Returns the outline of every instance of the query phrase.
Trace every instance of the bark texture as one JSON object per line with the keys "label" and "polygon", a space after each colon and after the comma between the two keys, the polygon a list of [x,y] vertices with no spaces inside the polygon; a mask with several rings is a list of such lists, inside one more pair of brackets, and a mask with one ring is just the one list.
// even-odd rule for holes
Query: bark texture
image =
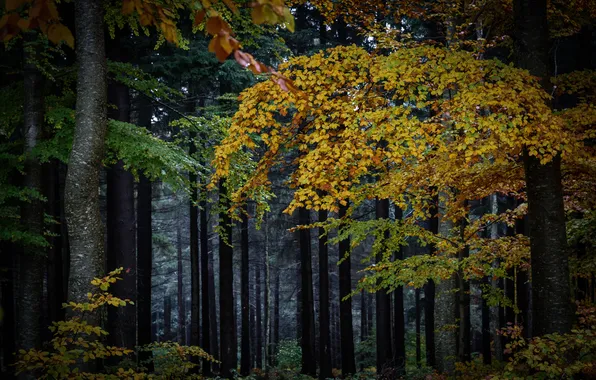
{"label": "bark texture", "polygon": [[[532,300],[533,334],[538,336],[550,333],[565,333],[571,330],[571,317],[568,256],[561,178],[561,156],[557,156],[547,164],[542,165],[538,158],[529,155],[526,149],[524,153],[524,161],[528,207],[528,218],[531,247],[532,277]],[[548,89],[550,72],[547,15],[547,0],[515,0],[513,4],[514,13],[516,62],[519,67],[529,70],[531,74],[541,78],[543,88]]]}
{"label": "bark texture", "polygon": [[[319,228],[319,319],[319,362],[320,368],[319,375],[319,379],[325,379],[332,376],[330,344],[330,334],[329,295],[329,275],[328,252],[327,237],[324,228]],[[324,223],[327,219],[327,210],[319,210],[319,222]]]}
{"label": "bark texture", "polygon": [[[312,279],[311,246],[310,231],[306,229],[299,230],[301,274],[301,289],[302,289],[300,301],[301,305],[301,328],[302,332],[300,341],[302,352],[302,363],[301,373],[316,377],[316,366],[314,344],[314,309]],[[308,210],[301,208],[299,210],[299,224],[304,225],[310,224],[310,215]]]}
{"label": "bark texture", "polygon": [[[95,291],[90,283],[92,279],[101,275],[104,271],[104,231],[99,208],[99,176],[103,155],[106,130],[106,66],[103,15],[103,0],[76,0],[75,7],[76,52],[78,63],[76,112],[74,137],[65,186],[65,205],[70,247],[70,269],[68,295],[68,301],[85,302],[87,293]],[[99,324],[99,314],[89,314],[84,317],[89,323]]]}
{"label": "bark texture", "polygon": [[[339,241],[339,259],[343,260],[339,265],[339,282],[340,314],[341,344],[342,370],[342,375],[348,375],[356,372],[356,368],[354,352],[353,326],[352,315],[352,298],[347,296],[351,293],[351,259],[349,255],[350,243],[350,238]],[[340,218],[345,217],[347,210],[347,206],[340,206],[339,213]],[[349,298],[344,300],[344,296]]]}
{"label": "bark texture", "polygon": [[247,376],[250,372],[250,367],[251,363],[250,358],[250,349],[251,345],[250,336],[250,328],[249,313],[250,309],[249,300],[249,292],[250,288],[249,277],[249,240],[248,229],[249,225],[248,220],[248,210],[246,206],[241,216],[242,220],[241,227],[241,307],[241,328],[242,332],[241,337],[241,361],[240,374],[243,376]]}

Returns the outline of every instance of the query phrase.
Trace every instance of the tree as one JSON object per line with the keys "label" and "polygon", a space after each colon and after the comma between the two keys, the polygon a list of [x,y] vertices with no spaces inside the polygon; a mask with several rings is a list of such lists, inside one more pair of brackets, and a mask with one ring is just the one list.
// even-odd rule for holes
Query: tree
{"label": "tree", "polygon": [[[391,333],[391,311],[390,294],[385,290],[381,290],[376,293],[376,367],[380,373],[388,372],[393,366],[393,359]],[[376,218],[380,220],[385,219],[389,219],[389,200],[376,200]],[[386,241],[389,236],[387,232],[379,238],[384,239],[380,244],[387,245]],[[377,260],[379,263],[383,260],[382,253],[378,253]]]}
{"label": "tree", "polygon": [[[558,152],[546,163],[531,153],[531,147],[526,147],[524,151],[524,163],[528,203],[528,219],[531,248],[532,274],[532,293],[533,333],[538,336],[550,333],[565,333],[571,330],[571,316],[569,298],[568,250],[565,226],[565,217],[561,179],[561,158]],[[547,91],[550,87],[548,80],[550,73],[548,37],[549,33],[547,21],[547,0],[517,0],[513,2],[515,31],[515,55],[517,65],[539,78],[541,86]]]}
{"label": "tree", "polygon": [[249,274],[249,239],[248,230],[249,226],[248,221],[248,207],[245,207],[241,215],[241,278],[241,326],[242,332],[241,336],[242,340],[241,345],[241,364],[240,373],[242,376],[246,376],[250,373],[251,365],[251,357],[250,353],[251,351],[249,311],[249,293],[250,289]]}
{"label": "tree", "polygon": [[[106,63],[104,42],[103,7],[102,1],[78,0],[75,4],[75,29],[77,37],[76,48],[78,63],[76,112],[76,121],[74,138],[65,185],[65,210],[67,218],[71,254],[70,265],[68,300],[75,302],[85,302],[86,294],[92,291],[90,282],[104,271],[104,232],[99,209],[98,192],[100,167],[103,156],[106,131],[106,102],[107,90]],[[92,322],[98,322],[93,315],[88,315]]]}
{"label": "tree", "polygon": [[[319,230],[319,322],[319,363],[320,367],[319,376],[320,379],[325,379],[332,376],[331,359],[330,332],[329,284],[328,249],[326,232],[322,226]],[[318,221],[321,223],[325,223],[327,219],[327,211],[320,209]]]}
{"label": "tree", "polygon": [[[349,236],[339,241],[339,286],[340,308],[341,351],[342,365],[342,374],[348,375],[356,372],[356,367],[354,353],[354,345],[352,315],[352,302],[351,298],[344,299],[350,296],[352,284],[351,277],[351,259],[349,250],[350,246],[350,241]],[[347,210],[347,205],[339,208],[339,218],[345,217]]]}
{"label": "tree", "polygon": [[[300,344],[302,352],[301,365],[301,373],[312,376],[316,376],[316,365],[314,345],[314,331],[315,327],[314,322],[314,309],[313,298],[312,275],[310,230],[302,228],[299,232],[300,258],[301,278],[301,296],[300,300],[301,306],[301,335]],[[298,211],[299,224],[304,225],[310,225],[310,220],[309,211],[301,207]]]}

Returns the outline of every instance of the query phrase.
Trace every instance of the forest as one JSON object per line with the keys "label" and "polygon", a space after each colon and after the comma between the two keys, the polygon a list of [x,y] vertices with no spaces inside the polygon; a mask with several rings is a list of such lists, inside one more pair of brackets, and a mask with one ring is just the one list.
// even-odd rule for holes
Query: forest
{"label": "forest", "polygon": [[5,379],[506,379],[596,379],[596,0],[0,0],[0,378]]}

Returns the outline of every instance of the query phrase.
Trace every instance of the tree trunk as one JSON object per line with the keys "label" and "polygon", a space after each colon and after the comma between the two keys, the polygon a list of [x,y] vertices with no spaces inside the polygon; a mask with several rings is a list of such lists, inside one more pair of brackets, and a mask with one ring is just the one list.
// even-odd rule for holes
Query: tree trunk
{"label": "tree trunk", "polygon": [[[463,362],[467,362],[471,360],[471,339],[470,335],[471,327],[470,300],[470,284],[468,280],[464,279],[462,269],[458,273],[457,282],[458,280],[459,316],[458,353],[459,361]],[[467,225],[467,219],[464,217],[460,223],[460,237],[463,241],[465,237],[465,229]],[[469,257],[469,248],[467,245],[463,250],[459,252],[459,260],[462,261]],[[467,200],[464,205],[467,206]]]}
{"label": "tree trunk", "polygon": [[[319,319],[319,362],[320,368],[319,375],[319,379],[325,379],[332,376],[330,349],[330,334],[329,295],[329,276],[328,253],[327,236],[324,228],[320,227],[319,231]],[[319,210],[319,222],[323,223],[327,221],[327,210]]]}
{"label": "tree trunk", "polygon": [[[176,233],[177,261],[177,310],[178,314],[177,335],[177,341],[184,346],[186,343],[186,317],[184,289],[183,261],[182,238],[181,224],[177,222]],[[181,220],[180,214],[178,215],[177,220]]]}
{"label": "tree trunk", "polygon": [[234,337],[236,326],[234,315],[234,300],[233,283],[234,279],[233,264],[232,232],[231,219],[228,213],[229,203],[227,196],[227,191],[224,180],[220,180],[219,187],[220,203],[222,210],[219,215],[220,221],[219,249],[220,267],[220,274],[219,278],[220,290],[220,336],[221,368],[220,372],[223,377],[232,378],[232,370],[236,370],[237,362],[236,353],[237,349],[234,343]]}
{"label": "tree trunk", "polygon": [[[190,226],[189,230],[190,238],[190,254],[191,276],[191,302],[190,309],[191,313],[190,324],[190,339],[189,344],[193,346],[199,346],[201,342],[200,339],[200,295],[201,290],[200,288],[201,280],[200,275],[199,258],[199,210],[197,206],[198,198],[198,187],[197,174],[189,173],[189,180],[192,186],[191,197],[189,204]],[[193,155],[196,151],[196,146],[192,142],[188,154]],[[191,133],[191,140],[194,140],[197,134]]]}
{"label": "tree trunk", "polygon": [[[532,268],[532,299],[533,333],[537,336],[552,333],[568,333],[571,328],[571,318],[568,257],[561,175],[561,158],[559,154],[543,166],[538,158],[531,156],[526,149],[524,153],[524,161],[528,207],[528,216]],[[516,62],[519,67],[529,70],[532,75],[539,77],[545,90],[550,88],[549,50],[546,0],[515,0],[513,4],[514,13]]]}
{"label": "tree trunk", "polygon": [[14,378],[14,367],[10,365],[14,363],[15,341],[15,330],[16,325],[15,314],[14,279],[16,270],[14,261],[15,257],[11,254],[15,251],[13,243],[6,241],[0,241],[0,267],[2,270],[0,273],[0,290],[1,300],[0,305],[3,312],[3,318],[1,326],[2,336],[2,369],[2,375],[9,379]]}
{"label": "tree trunk", "polygon": [[167,341],[172,339],[172,329],[171,331],[172,323],[172,296],[166,294],[164,298],[164,315],[163,320],[164,326],[163,330],[164,332],[163,337],[163,341]]}
{"label": "tree trunk", "polygon": [[262,326],[261,295],[261,264],[258,264],[255,269],[255,278],[256,310],[256,368],[263,368],[263,358],[262,354],[263,350],[263,335]]}
{"label": "tree trunk", "polygon": [[420,289],[416,287],[415,292],[415,327],[416,339],[415,344],[416,360],[416,364],[419,369],[421,366],[421,316],[420,293]]}
{"label": "tree trunk", "polygon": [[[452,275],[451,277],[438,283],[436,287],[436,296],[435,303],[436,311],[435,315],[434,326],[436,337],[436,368],[439,372],[452,373],[455,368],[455,362],[457,353],[456,314],[457,306],[456,297],[454,291],[457,287],[456,275]],[[453,223],[446,219],[440,219],[439,224],[439,235],[446,237],[449,235],[449,231],[453,228]],[[440,207],[443,207],[442,202]]]}
{"label": "tree trunk", "polygon": [[[216,325],[214,320],[211,320],[210,310],[212,306],[210,297],[211,287],[212,285],[209,279],[213,269],[209,264],[209,249],[208,232],[207,209],[207,194],[201,194],[199,215],[200,219],[200,263],[201,275],[202,325],[202,348],[207,352],[213,355],[217,352],[211,349],[211,327]],[[203,360],[202,372],[205,377],[211,376],[211,362],[207,360]]]}
{"label": "tree trunk", "polygon": [[[137,314],[137,338],[139,346],[149,345],[152,341],[152,317],[151,297],[152,293],[152,266],[153,262],[152,251],[152,184],[148,177],[143,174],[139,176],[137,203]],[[144,126],[147,130],[151,131],[151,120],[153,113],[153,109],[150,102],[146,98],[141,96],[139,100],[140,109],[138,119],[139,126]],[[139,354],[139,363],[148,368],[148,372],[153,372],[153,365],[151,351],[141,351]]]}
{"label": "tree trunk", "polygon": [[[132,174],[124,169],[123,161],[119,161],[107,170],[107,215],[106,219],[107,231],[107,267],[109,271],[122,267],[126,270],[121,280],[112,285],[112,290],[114,295],[122,299],[129,299],[136,303],[136,236],[134,188],[134,180]],[[108,308],[108,341],[110,345],[132,349],[136,346],[136,306],[129,305],[116,308],[112,307]],[[109,109],[108,116],[111,119],[124,122],[130,122],[130,98],[128,88],[123,84],[111,81],[108,88],[108,102],[117,108]],[[110,53],[111,59],[120,59],[123,57],[117,49],[112,49]]]}
{"label": "tree trunk", "polygon": [[[280,325],[280,271],[279,266],[276,271],[275,279],[274,302],[274,334],[273,341],[274,353],[277,358],[277,355],[280,337],[280,333],[279,329]],[[277,365],[277,360],[272,364]]]}
{"label": "tree trunk", "polygon": [[240,374],[243,376],[248,376],[251,368],[250,351],[251,344],[250,339],[250,331],[249,310],[250,312],[249,295],[250,286],[249,279],[249,257],[248,214],[248,208],[246,205],[241,216],[242,220],[241,229],[241,305],[242,332],[241,337],[241,361]]}
{"label": "tree trunk", "polygon": [[[494,356],[497,361],[503,361],[503,349],[504,351],[502,335],[498,335],[498,330],[501,326],[502,322],[500,310],[501,309],[498,305],[490,307],[490,331],[492,336]],[[497,194],[491,194],[489,197],[489,210],[491,214],[498,214],[498,201]],[[490,227],[490,239],[499,239],[498,224],[494,223]],[[498,289],[500,281],[493,276],[490,281],[490,284],[493,289]],[[492,268],[498,268],[500,264],[498,260],[492,262]]]}
{"label": "tree trunk", "polygon": [[[425,300],[424,304],[425,318],[425,332],[426,354],[426,360],[427,366],[435,368],[436,362],[435,322],[435,305],[436,287],[433,280],[428,280],[427,284],[424,286]],[[439,234],[439,223],[438,214],[439,200],[438,195],[435,195],[433,199],[431,207],[429,209],[430,216],[429,225],[429,229],[432,234]],[[429,247],[429,255],[434,255],[436,250],[432,243]],[[437,191],[434,189],[429,189],[432,191]]]}
{"label": "tree trunk", "polygon": [[[316,365],[314,351],[314,310],[312,281],[311,248],[310,230],[302,228],[299,232],[301,275],[301,323],[302,327],[301,342],[302,356],[301,365],[302,363],[301,373],[311,376],[316,376]],[[310,225],[310,214],[307,209],[299,208],[299,225]]]}
{"label": "tree trunk", "polygon": [[[394,359],[395,367],[398,369],[397,376],[405,376],[406,360],[405,335],[404,302],[403,286],[398,286],[393,294],[394,298],[394,330],[393,334],[394,346]],[[395,205],[395,223],[401,222],[403,215],[401,208],[397,205]],[[404,260],[404,247],[400,245],[395,254],[395,260]]]}
{"label": "tree trunk", "polygon": [[[391,344],[391,316],[390,318],[391,308],[390,295],[386,290],[382,289],[376,293],[376,359],[377,373],[382,376],[383,373],[389,373],[392,366],[393,356]],[[377,220],[389,218],[389,199],[382,200],[376,199],[376,216]],[[386,241],[389,236],[388,231],[386,231],[382,245],[384,247],[386,247]],[[382,258],[382,253],[377,255],[377,262],[380,262]]]}
{"label": "tree trunk", "polygon": [[[103,16],[103,1],[91,0],[76,0],[75,5],[75,16],[76,52],[78,63],[76,111],[74,136],[65,187],[65,207],[70,245],[70,268],[68,294],[68,300],[72,302],[87,302],[87,292],[94,292],[95,288],[90,284],[93,279],[100,276],[104,271],[104,229],[101,219],[99,204],[99,175],[103,157],[106,128],[106,82],[107,84]],[[99,313],[87,313],[84,317],[87,322],[99,326],[100,318]]]}
{"label": "tree trunk", "polygon": [[[41,337],[41,328],[43,284],[45,269],[45,247],[25,243],[20,260],[19,271],[19,282],[17,304],[16,349],[24,349],[39,348]],[[25,188],[42,193],[42,168],[40,163],[29,155],[38,143],[42,134],[44,119],[44,78],[35,65],[35,57],[27,53],[31,49],[36,50],[34,46],[25,46],[24,63],[24,101],[23,128],[25,163],[25,173],[23,184]],[[42,202],[37,199],[22,203],[21,212],[21,221],[25,231],[42,238],[44,230],[44,210]],[[24,40],[32,44],[35,38],[35,34],[27,33]],[[29,378],[29,375],[21,375],[20,378]]]}
{"label": "tree trunk", "polygon": [[270,275],[269,252],[269,236],[268,232],[269,228],[267,217],[265,215],[264,226],[265,241],[264,252],[264,309],[263,320],[264,342],[264,352],[265,364],[270,366],[270,351],[269,353],[270,345],[270,301],[271,297],[270,286]]}
{"label": "tree trunk", "polygon": [[[211,352],[214,357],[219,360],[220,356],[219,341],[218,316],[217,310],[215,282],[214,260],[212,255],[209,255],[208,262],[208,276],[209,286],[208,290],[209,294],[209,319],[211,323],[210,336],[211,345],[212,349]],[[219,363],[212,363],[211,365],[212,371],[218,371],[220,367]]]}
{"label": "tree trunk", "polygon": [[360,315],[361,319],[360,322],[360,342],[364,342],[367,338],[368,334],[367,327],[368,327],[367,314],[366,295],[364,291],[361,291],[360,298]]}
{"label": "tree trunk", "polygon": [[[350,238],[339,241],[339,259],[343,260],[339,265],[339,287],[341,346],[342,368],[342,375],[344,376],[352,374],[356,372],[356,367],[354,353],[352,310],[352,298],[343,299],[351,294],[351,259],[349,255],[350,243]],[[347,210],[347,206],[340,206],[339,213],[340,218],[345,217]]]}

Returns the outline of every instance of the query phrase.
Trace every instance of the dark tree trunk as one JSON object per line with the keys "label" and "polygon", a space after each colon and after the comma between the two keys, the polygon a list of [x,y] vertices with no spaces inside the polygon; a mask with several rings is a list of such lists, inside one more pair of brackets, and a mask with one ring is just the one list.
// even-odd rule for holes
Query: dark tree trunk
{"label": "dark tree trunk", "polygon": [[[74,139],[70,156],[65,188],[65,207],[70,245],[70,268],[68,294],[68,300],[74,302],[87,302],[87,292],[94,292],[95,290],[90,281],[104,273],[104,229],[101,218],[99,204],[99,175],[103,157],[106,128],[106,86],[107,82],[103,16],[103,1],[91,0],[76,0],[75,5],[75,15],[76,53],[78,62],[76,113]],[[100,320],[100,313],[92,314],[87,313],[84,318],[90,323],[98,325]]]}
{"label": "dark tree trunk", "polygon": [[[483,364],[491,364],[492,360],[491,351],[491,342],[490,319],[490,309],[484,293],[481,300],[481,320],[482,342],[482,348]],[[483,280],[484,286],[490,286],[490,281],[486,276]]]}
{"label": "dark tree trunk", "polygon": [[[19,282],[17,304],[16,349],[24,349],[39,348],[41,341],[41,330],[43,283],[45,270],[45,248],[31,244],[25,244],[22,251],[19,268]],[[31,46],[36,38],[35,34],[27,33],[24,39],[28,45],[25,49],[24,84],[23,130],[25,163],[25,174],[23,180],[24,187],[33,191],[42,192],[42,166],[37,160],[30,156],[31,152],[36,146],[41,138],[44,120],[44,78],[35,65],[35,57],[26,52],[36,48]],[[42,237],[44,230],[44,212],[43,203],[37,199],[29,202],[23,202],[21,209],[21,222],[25,231],[35,236]],[[26,374],[19,377],[29,378]]]}
{"label": "dark tree trunk", "polygon": [[259,262],[255,269],[255,278],[256,310],[256,368],[263,368],[263,358],[262,354],[263,350],[263,335],[262,326],[261,295],[261,266]]}
{"label": "dark tree trunk", "polygon": [[[388,370],[392,365],[393,356],[391,344],[391,319],[390,314],[391,310],[390,295],[387,291],[382,289],[376,293],[376,350],[377,354],[376,357],[377,373],[381,374]],[[376,200],[376,219],[389,219],[389,199]],[[382,254],[378,254],[376,259],[378,263],[382,258]],[[385,233],[384,239],[389,238],[388,233]],[[385,246],[385,241],[382,246]]]}
{"label": "dark tree trunk", "polygon": [[[215,321],[211,320],[210,312],[212,307],[210,295],[212,285],[209,279],[213,269],[209,264],[209,251],[208,232],[207,209],[207,194],[201,194],[199,215],[200,219],[200,264],[201,274],[202,328],[202,348],[207,352],[213,355],[217,351],[211,349],[211,327],[215,325]],[[205,377],[211,376],[211,362],[204,359],[202,367],[202,372]]]}
{"label": "dark tree trunk", "polygon": [[[200,288],[201,280],[200,276],[199,255],[199,210],[197,206],[198,198],[198,187],[197,174],[189,173],[189,180],[192,186],[191,197],[189,205],[190,225],[189,231],[190,239],[190,254],[191,276],[191,302],[190,309],[191,313],[190,324],[190,339],[189,344],[193,346],[199,346],[201,342],[200,339]],[[192,142],[188,154],[193,155],[196,151],[196,146]],[[191,140],[195,140],[196,134],[191,134]]]}
{"label": "dark tree trunk", "polygon": [[[183,256],[181,229],[181,224],[177,222],[176,233],[177,261],[177,311],[178,315],[177,334],[177,341],[184,346],[186,343],[186,314],[185,305],[186,305],[184,293]],[[176,219],[181,220],[180,216]]]}
{"label": "dark tree trunk", "polygon": [[[106,219],[107,233],[107,267],[109,271],[122,267],[126,270],[121,279],[112,286],[113,294],[122,299],[129,299],[136,303],[136,231],[134,201],[134,179],[131,173],[125,170],[123,161],[119,161],[107,170],[107,215]],[[136,346],[136,306],[129,305],[124,307],[108,307],[108,341],[110,345],[132,349]],[[107,116],[111,119],[124,122],[130,122],[130,97],[128,88],[124,85],[114,81],[110,81],[108,89],[108,102],[117,108],[110,108]],[[123,55],[118,48],[111,48],[110,55],[111,60],[123,60]],[[113,45],[120,41],[113,41]]]}
{"label": "dark tree trunk", "polygon": [[264,269],[264,300],[263,321],[264,343],[264,357],[266,365],[271,365],[270,360],[270,277],[269,254],[269,241],[267,217],[265,214],[264,227],[263,225],[265,238],[263,265]]}
{"label": "dark tree trunk", "polygon": [[[426,362],[429,367],[435,367],[436,363],[436,349],[434,325],[435,323],[435,294],[436,292],[434,280],[428,280],[427,284],[424,287],[425,299],[424,303],[425,319],[425,332],[426,354]],[[438,208],[439,196],[435,196],[432,204],[429,210],[430,214],[429,227],[430,232],[436,235],[439,231]],[[435,247],[430,244],[429,251],[429,255],[435,255]]]}
{"label": "dark tree trunk", "polygon": [[415,326],[416,340],[415,344],[416,360],[416,364],[419,369],[421,366],[421,316],[420,293],[420,289],[416,287],[415,292]]}
{"label": "dark tree trunk", "polygon": [[360,298],[360,318],[361,316],[360,325],[360,341],[363,342],[367,339],[368,334],[367,327],[368,327],[367,314],[366,295],[364,291],[361,291]]}
{"label": "dark tree trunk", "polygon": [[232,232],[231,218],[228,213],[229,203],[227,196],[227,190],[224,181],[220,180],[219,187],[220,203],[222,210],[219,215],[220,223],[219,249],[220,267],[219,285],[220,293],[220,329],[221,375],[228,378],[232,378],[232,370],[235,370],[237,365],[236,347],[234,338],[236,327],[236,322],[234,316],[234,297],[233,284],[234,280],[233,263]]}
{"label": "dark tree trunk", "polygon": [[[356,367],[354,353],[352,310],[352,298],[343,299],[351,294],[351,259],[349,255],[350,243],[350,238],[339,241],[339,259],[343,260],[339,266],[339,286],[340,318],[341,340],[342,375],[349,375],[356,372]],[[347,210],[347,206],[340,206],[339,213],[340,218],[345,217]]]}
{"label": "dark tree trunk", "polygon": [[[215,282],[214,273],[215,275],[214,266],[214,261],[212,255],[209,255],[208,264],[209,298],[209,319],[211,323],[210,336],[211,345],[212,349],[211,352],[214,357],[219,360],[220,352],[218,323],[216,301]],[[211,367],[213,371],[219,371],[219,363],[212,363]]]}
{"label": "dark tree trunk", "polygon": [[15,266],[13,254],[15,250],[13,243],[6,241],[0,241],[0,267],[2,270],[0,273],[0,287],[1,305],[3,312],[3,318],[1,326],[2,336],[2,368],[0,368],[3,377],[10,379],[14,378],[14,367],[10,365],[14,363],[14,352],[16,351],[15,342],[15,332],[16,328],[14,286]]}
{"label": "dark tree trunk", "polygon": [[[394,330],[393,334],[394,346],[394,362],[398,372],[397,371],[398,376],[405,376],[406,360],[405,335],[404,302],[403,286],[398,286],[393,294],[394,298]],[[404,248],[400,245],[398,249],[395,253],[395,260],[404,260]],[[395,219],[396,223],[402,219],[403,213],[399,206],[395,205]]]}
{"label": "dark tree trunk", "polygon": [[164,313],[163,320],[164,326],[163,330],[164,332],[163,337],[163,341],[172,340],[173,336],[172,329],[172,295],[166,295],[164,298]]}
{"label": "dark tree trunk", "polygon": [[[524,163],[526,179],[526,188],[528,203],[528,216],[532,269],[532,297],[533,333],[537,336],[552,333],[568,333],[571,328],[571,317],[568,258],[561,176],[561,158],[558,154],[551,162],[542,165],[539,158],[531,156],[526,149],[524,153]],[[515,0],[513,4],[514,13],[516,62],[519,67],[529,70],[532,75],[539,77],[544,88],[548,90],[550,86],[549,50],[546,0]]]}
{"label": "dark tree trunk", "polygon": [[[274,330],[273,341],[274,353],[277,358],[277,355],[280,337],[280,333],[279,329],[280,325],[280,271],[278,266],[275,277],[274,304]],[[278,363],[275,359],[274,364]]]}
{"label": "dark tree trunk", "polygon": [[[328,253],[327,236],[324,228],[320,227],[319,232],[319,316],[319,366],[320,364],[319,379],[325,379],[332,376],[330,344],[330,332],[329,293],[329,276]],[[327,210],[319,210],[319,222],[324,223],[327,219]]]}
{"label": "dark tree trunk", "polygon": [[[152,266],[153,262],[152,249],[152,184],[148,177],[141,173],[139,180],[137,200],[137,316],[137,338],[139,346],[149,345],[152,341],[152,317],[151,297],[152,293]],[[139,97],[139,103],[140,109],[138,119],[139,125],[151,130],[151,119],[153,114],[153,110],[150,102],[144,97]],[[139,363],[148,368],[148,372],[153,372],[153,365],[151,351],[141,351],[139,354]]]}
{"label": "dark tree trunk", "polygon": [[240,374],[243,376],[247,376],[250,372],[251,367],[250,352],[251,343],[250,340],[250,331],[249,310],[250,312],[249,295],[250,286],[249,279],[249,257],[248,214],[248,207],[245,206],[241,216],[242,220],[241,229],[241,305],[242,332],[241,337],[241,361]]}
{"label": "dark tree trunk", "polygon": [[[311,376],[316,376],[316,364],[314,352],[314,310],[312,280],[311,247],[310,231],[307,229],[301,229],[299,232],[301,275],[301,326],[302,332],[301,336],[302,362],[301,373]],[[308,210],[301,208],[299,210],[299,225],[310,225],[310,214]]]}
{"label": "dark tree trunk", "polygon": [[[467,362],[471,360],[471,339],[470,335],[471,329],[470,298],[470,284],[468,280],[464,279],[462,270],[458,271],[458,282],[459,316],[458,353],[459,361],[463,362]],[[467,220],[464,216],[460,224],[460,237],[463,241],[465,237],[465,229],[467,225]],[[469,257],[469,247],[465,246],[459,253],[459,260],[462,261]],[[467,200],[464,205],[467,206]]]}

